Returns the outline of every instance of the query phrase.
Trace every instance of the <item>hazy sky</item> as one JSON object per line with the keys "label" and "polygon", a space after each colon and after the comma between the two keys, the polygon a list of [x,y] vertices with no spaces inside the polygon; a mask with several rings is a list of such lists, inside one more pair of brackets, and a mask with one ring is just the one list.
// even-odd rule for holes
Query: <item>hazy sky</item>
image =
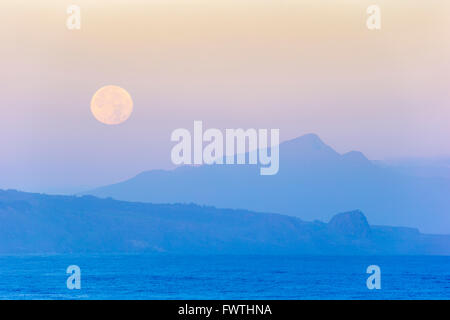
{"label": "hazy sky", "polygon": [[[42,1],[1,1],[0,14],[2,113],[0,120],[0,188],[16,188],[28,190],[47,190],[106,184],[127,178],[144,170],[170,167],[171,131],[181,127],[191,128],[194,120],[202,120],[206,127],[229,128],[279,128],[282,141],[313,131],[338,151],[360,150],[373,160],[393,157],[450,155],[450,2],[431,0],[327,0],[290,1],[272,0],[167,0],[163,1],[111,0]],[[134,101],[134,111],[129,120],[119,126],[107,126],[97,122],[90,112],[90,100],[97,89],[110,83],[127,89]],[[380,4],[382,16],[382,30],[372,32],[366,28],[366,8],[372,4]],[[81,31],[69,31],[66,27],[66,8],[70,3],[81,6]]]}

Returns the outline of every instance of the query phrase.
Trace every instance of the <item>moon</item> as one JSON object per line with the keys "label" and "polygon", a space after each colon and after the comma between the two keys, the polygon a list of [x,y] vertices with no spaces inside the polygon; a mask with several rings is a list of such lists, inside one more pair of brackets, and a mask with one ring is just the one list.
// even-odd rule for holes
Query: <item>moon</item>
{"label": "moon", "polygon": [[124,89],[120,87],[112,85],[101,87],[93,96],[91,102],[91,111],[95,118],[100,122],[109,125],[116,125],[125,122],[130,116],[133,110],[133,102],[129,93]]}

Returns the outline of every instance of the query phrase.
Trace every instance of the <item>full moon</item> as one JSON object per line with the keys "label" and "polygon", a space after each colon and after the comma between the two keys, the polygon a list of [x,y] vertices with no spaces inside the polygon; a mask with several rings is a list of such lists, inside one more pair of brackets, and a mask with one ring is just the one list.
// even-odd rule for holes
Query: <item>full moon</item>
{"label": "full moon", "polygon": [[124,89],[120,87],[112,85],[108,85],[99,89],[92,98],[91,103],[91,112],[98,121],[108,125],[116,125],[125,122],[130,116],[133,110],[133,102],[129,93]]}

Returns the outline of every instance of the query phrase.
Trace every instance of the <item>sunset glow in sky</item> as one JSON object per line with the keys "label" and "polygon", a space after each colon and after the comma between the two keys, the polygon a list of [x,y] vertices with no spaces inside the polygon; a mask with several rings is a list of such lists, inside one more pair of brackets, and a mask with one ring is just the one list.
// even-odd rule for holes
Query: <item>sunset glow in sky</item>
{"label": "sunset glow in sky", "polygon": [[[313,131],[338,152],[360,150],[370,159],[398,157],[431,157],[450,154],[450,1],[398,0],[310,0],[306,1],[254,0],[179,1],[48,0],[44,1],[14,1],[0,4],[1,61],[2,115],[0,119],[0,164],[1,188],[16,188],[24,190],[47,190],[101,185],[125,179],[145,170],[170,167],[170,133],[177,127],[191,128],[194,120],[202,120],[205,126],[220,128],[280,128],[281,142]],[[126,122],[116,126],[104,126],[91,115],[90,102],[93,94],[104,85],[116,85],[128,90],[133,100],[133,114]],[[378,32],[366,29],[366,8],[373,3],[379,4],[382,11],[382,28]],[[66,27],[66,7],[74,3],[81,7],[81,30],[69,31]]]}

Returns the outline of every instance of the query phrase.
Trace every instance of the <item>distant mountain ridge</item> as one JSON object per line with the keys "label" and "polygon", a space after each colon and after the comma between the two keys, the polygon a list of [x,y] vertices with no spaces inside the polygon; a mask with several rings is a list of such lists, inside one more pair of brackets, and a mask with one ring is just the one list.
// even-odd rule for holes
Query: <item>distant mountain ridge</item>
{"label": "distant mountain ridge", "polygon": [[157,170],[144,172],[124,182],[98,188],[84,193],[100,197],[111,197],[119,200],[158,203],[194,203],[219,207],[283,213],[309,220],[328,220],[337,212],[349,211],[356,207],[364,211],[369,220],[377,224],[417,227],[422,231],[437,233],[450,233],[450,215],[448,211],[450,207],[450,179],[435,177],[419,177],[403,174],[369,160],[360,152],[356,151],[340,154],[326,144],[316,134],[308,134],[280,144],[280,170],[276,176],[260,176],[258,167],[250,165],[217,165],[194,167],[179,167],[172,171]]}
{"label": "distant mountain ridge", "polygon": [[361,211],[344,212],[334,216],[329,223],[317,221],[307,222],[297,218],[278,214],[258,213],[245,210],[233,210],[187,204],[163,204],[135,203],[91,197],[55,196],[0,190],[0,254],[94,253],[154,253],[209,254],[300,254],[330,255],[393,254],[450,255],[450,236],[422,235],[417,229],[376,226],[371,226]]}

